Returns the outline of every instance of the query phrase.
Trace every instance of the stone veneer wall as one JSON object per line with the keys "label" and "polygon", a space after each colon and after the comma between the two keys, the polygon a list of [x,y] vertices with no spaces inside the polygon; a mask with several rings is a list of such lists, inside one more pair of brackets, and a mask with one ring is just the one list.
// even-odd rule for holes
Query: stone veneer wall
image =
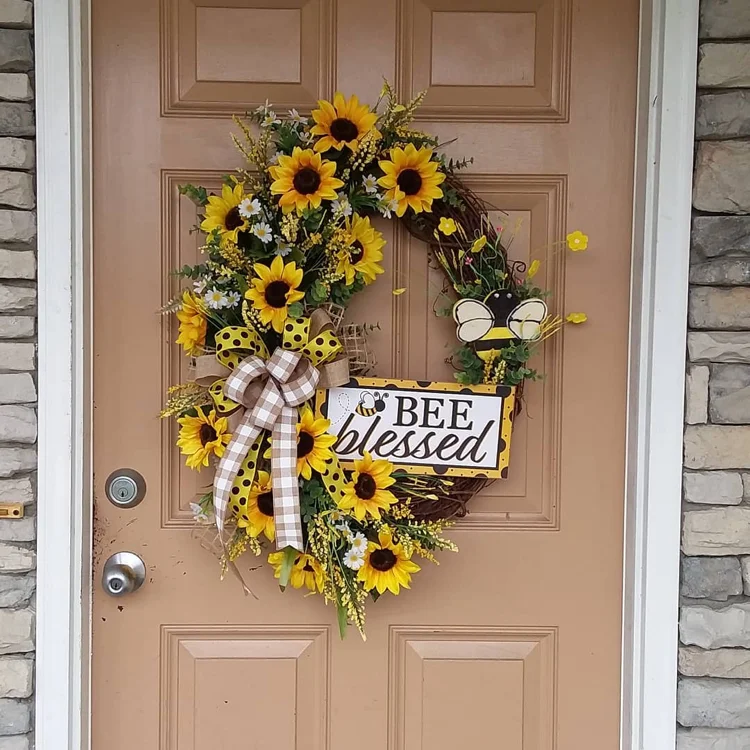
{"label": "stone veneer wall", "polygon": [[678,702],[678,750],[750,750],[750,214],[750,0],[703,0],[701,5],[690,287],[686,409],[684,451],[684,519],[683,523]]}
{"label": "stone veneer wall", "polygon": [[34,135],[32,3],[25,0],[0,0],[0,503],[21,502],[26,506],[26,516],[20,520],[0,519],[0,750],[26,750],[32,745],[34,644],[33,626],[35,547],[34,473],[36,466],[36,403],[35,364],[36,360],[35,213],[34,179],[35,151]]}

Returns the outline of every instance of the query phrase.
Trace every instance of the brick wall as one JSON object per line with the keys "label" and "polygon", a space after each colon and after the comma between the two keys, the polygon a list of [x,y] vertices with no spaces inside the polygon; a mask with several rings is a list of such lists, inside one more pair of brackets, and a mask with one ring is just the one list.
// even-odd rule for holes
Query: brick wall
{"label": "brick wall", "polygon": [[690,286],[686,409],[684,494],[678,700],[678,750],[748,750],[750,746],[750,214],[750,25],[750,0],[702,0],[701,7]]}
{"label": "brick wall", "polygon": [[33,673],[33,620],[35,549],[34,473],[36,462],[35,324],[36,292],[35,284],[34,139],[32,3],[25,0],[0,0],[0,503],[23,502],[27,515],[21,520],[0,520],[0,750],[26,750],[31,746]]}

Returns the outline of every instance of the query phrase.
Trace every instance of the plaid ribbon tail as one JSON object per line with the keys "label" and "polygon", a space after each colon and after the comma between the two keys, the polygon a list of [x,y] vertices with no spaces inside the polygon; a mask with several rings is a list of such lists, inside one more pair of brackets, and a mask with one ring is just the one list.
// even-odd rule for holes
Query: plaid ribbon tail
{"label": "plaid ribbon tail", "polygon": [[272,482],[274,501],[274,517],[276,532],[276,546],[280,550],[290,546],[299,551],[304,551],[300,511],[299,486],[296,468],[297,456],[297,447],[296,430],[297,410],[285,404],[273,428],[272,437]]}

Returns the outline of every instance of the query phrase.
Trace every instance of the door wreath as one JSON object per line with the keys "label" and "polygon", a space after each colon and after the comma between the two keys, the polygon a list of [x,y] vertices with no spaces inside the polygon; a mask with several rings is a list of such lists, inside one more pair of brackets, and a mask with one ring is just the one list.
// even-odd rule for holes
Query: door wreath
{"label": "door wreath", "polygon": [[[458,549],[443,533],[455,517],[465,514],[467,501],[497,476],[505,476],[515,398],[526,380],[541,377],[528,363],[537,347],[566,323],[584,323],[586,314],[548,315],[545,292],[533,283],[540,263],[510,262],[500,228],[491,224],[488,207],[458,176],[472,162],[445,158],[436,138],[411,126],[424,94],[402,105],[387,82],[373,108],[338,93],[305,117],[294,110],[279,118],[268,103],[236,122],[242,134],[232,137],[247,164],[225,180],[219,196],[191,184],[179,189],[200,207],[204,262],[175,272],[190,283],[163,311],[177,314],[180,343],[193,366],[190,382],[170,387],[162,417],[176,417],[179,427],[178,445],[189,467],[199,471],[216,464],[213,486],[193,507],[197,521],[217,528],[223,568],[237,572],[235,562],[245,551],[257,555],[275,543],[267,558],[280,585],[317,593],[336,606],[342,637],[349,622],[364,636],[365,603],[387,592],[397,596],[420,570],[417,559],[436,562],[435,552]],[[430,245],[431,261],[446,274],[442,297],[450,303],[435,312],[454,317],[459,342],[453,357],[456,384],[367,381],[367,326],[340,323],[350,299],[380,277],[386,242],[371,221],[374,217],[397,218],[412,236]],[[461,448],[455,434],[434,437],[436,448],[417,427],[405,436],[391,430],[369,451],[356,432],[344,456],[343,437],[332,427],[331,408],[339,408],[351,423],[373,424],[386,414],[389,395],[399,402],[399,418],[416,426],[418,395],[428,391],[422,427],[448,426],[469,431]],[[501,408],[490,431],[500,447],[496,463],[488,471],[476,451],[477,433],[467,415],[473,398],[493,397]],[[449,444],[463,465],[449,470],[434,466],[435,451],[447,456]],[[452,401],[452,422],[438,421],[437,408],[462,393],[462,405]],[[588,239],[580,231],[566,236],[569,250],[585,250]],[[399,445],[389,453],[382,448],[389,442]]]}

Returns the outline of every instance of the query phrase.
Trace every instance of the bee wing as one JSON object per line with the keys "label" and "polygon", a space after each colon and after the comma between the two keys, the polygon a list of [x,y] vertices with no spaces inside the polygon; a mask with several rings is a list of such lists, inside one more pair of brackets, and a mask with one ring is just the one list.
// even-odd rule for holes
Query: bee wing
{"label": "bee wing", "polygon": [[494,316],[489,307],[482,302],[472,299],[461,299],[453,306],[453,317],[457,325],[457,338],[464,343],[469,343],[479,340],[491,330],[494,324]]}
{"label": "bee wing", "polygon": [[365,392],[361,394],[360,405],[369,408],[374,408],[375,404],[375,399],[373,393]]}
{"label": "bee wing", "polygon": [[508,318],[508,327],[517,338],[524,340],[533,340],[539,337],[541,332],[540,328],[548,313],[547,304],[541,299],[537,298],[533,298],[524,301],[514,308]]}

